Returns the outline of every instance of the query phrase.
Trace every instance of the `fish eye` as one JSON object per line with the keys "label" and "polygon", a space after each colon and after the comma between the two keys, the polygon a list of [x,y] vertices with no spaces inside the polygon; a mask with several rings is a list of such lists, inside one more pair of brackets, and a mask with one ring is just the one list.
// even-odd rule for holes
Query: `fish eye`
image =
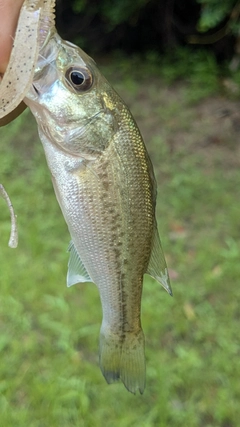
{"label": "fish eye", "polygon": [[79,92],[85,91],[91,88],[93,81],[92,73],[88,69],[80,67],[75,66],[71,66],[73,67],[68,68],[65,74],[65,77],[70,86],[74,89]]}

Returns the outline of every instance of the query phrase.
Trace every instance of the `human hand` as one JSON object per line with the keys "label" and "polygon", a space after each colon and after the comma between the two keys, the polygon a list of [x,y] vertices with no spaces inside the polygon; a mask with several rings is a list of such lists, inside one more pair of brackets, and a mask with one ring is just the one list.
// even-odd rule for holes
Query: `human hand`
{"label": "human hand", "polygon": [[0,0],[0,74],[3,74],[5,72],[9,59],[10,55],[16,28],[20,11],[22,5],[24,0]]}

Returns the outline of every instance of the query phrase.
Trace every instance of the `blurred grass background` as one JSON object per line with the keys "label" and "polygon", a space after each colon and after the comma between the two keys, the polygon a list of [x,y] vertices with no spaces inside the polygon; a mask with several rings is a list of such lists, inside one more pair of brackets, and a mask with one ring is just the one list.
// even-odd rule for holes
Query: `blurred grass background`
{"label": "blurred grass background", "polygon": [[89,284],[76,285],[68,290],[65,284],[67,271],[69,234],[56,201],[34,119],[26,112],[14,122],[0,130],[0,181],[9,193],[18,217],[19,245],[15,251],[7,247],[10,229],[9,213],[4,201],[0,199],[0,402],[1,425],[5,427],[67,427],[73,426],[166,427],[237,427],[240,417],[240,341],[239,337],[240,257],[239,233],[240,229],[240,195],[239,100],[227,92],[228,87],[219,76],[219,69],[210,54],[199,53],[200,61],[179,50],[178,66],[169,63],[166,59],[150,55],[145,59],[133,56],[126,60],[120,54],[101,60],[101,69],[129,105],[140,127],[153,162],[158,185],[158,201],[157,212],[159,228],[172,280],[174,297],[170,298],[154,280],[145,276],[142,304],[142,321],[146,338],[147,386],[143,396],[133,396],[125,390],[122,384],[107,386],[98,367],[98,336],[101,320],[101,308],[96,286]]}

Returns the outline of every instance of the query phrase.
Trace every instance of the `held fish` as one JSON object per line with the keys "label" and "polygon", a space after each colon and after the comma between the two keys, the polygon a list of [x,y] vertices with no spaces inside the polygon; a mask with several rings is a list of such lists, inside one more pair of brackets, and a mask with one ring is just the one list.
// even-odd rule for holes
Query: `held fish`
{"label": "held fish", "polygon": [[145,370],[144,337],[141,325],[141,301],[143,278],[144,273],[150,274],[171,294],[168,273],[158,233],[155,215],[156,193],[156,184],[151,163],[137,125],[125,104],[98,70],[94,61],[78,47],[60,38],[53,25],[49,25],[49,31],[40,50],[31,87],[24,100],[34,115],[38,124],[39,134],[44,148],[56,195],[72,239],[69,247],[70,255],[67,278],[68,287],[80,282],[94,282],[99,290],[103,314],[100,336],[100,367],[108,384],[120,379],[129,391],[143,393],[145,386]]}

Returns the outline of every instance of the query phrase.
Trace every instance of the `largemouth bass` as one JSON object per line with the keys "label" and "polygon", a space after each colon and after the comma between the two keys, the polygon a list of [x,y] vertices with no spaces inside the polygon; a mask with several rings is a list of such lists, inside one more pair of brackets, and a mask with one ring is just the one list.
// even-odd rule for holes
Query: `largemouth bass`
{"label": "largemouth bass", "polygon": [[99,290],[102,307],[103,317],[100,334],[100,367],[108,384],[120,379],[129,391],[143,393],[145,386],[145,370],[144,337],[141,325],[141,299],[144,272],[150,274],[171,294],[168,272],[158,233],[155,215],[156,193],[156,185],[152,165],[139,130],[130,112],[122,100],[99,71],[94,61],[78,47],[61,39],[52,24],[41,47],[30,88],[24,100],[31,110],[37,121],[40,138],[42,142],[51,174],[55,193],[71,235],[70,252],[67,279],[67,287],[80,282],[94,282]]}

